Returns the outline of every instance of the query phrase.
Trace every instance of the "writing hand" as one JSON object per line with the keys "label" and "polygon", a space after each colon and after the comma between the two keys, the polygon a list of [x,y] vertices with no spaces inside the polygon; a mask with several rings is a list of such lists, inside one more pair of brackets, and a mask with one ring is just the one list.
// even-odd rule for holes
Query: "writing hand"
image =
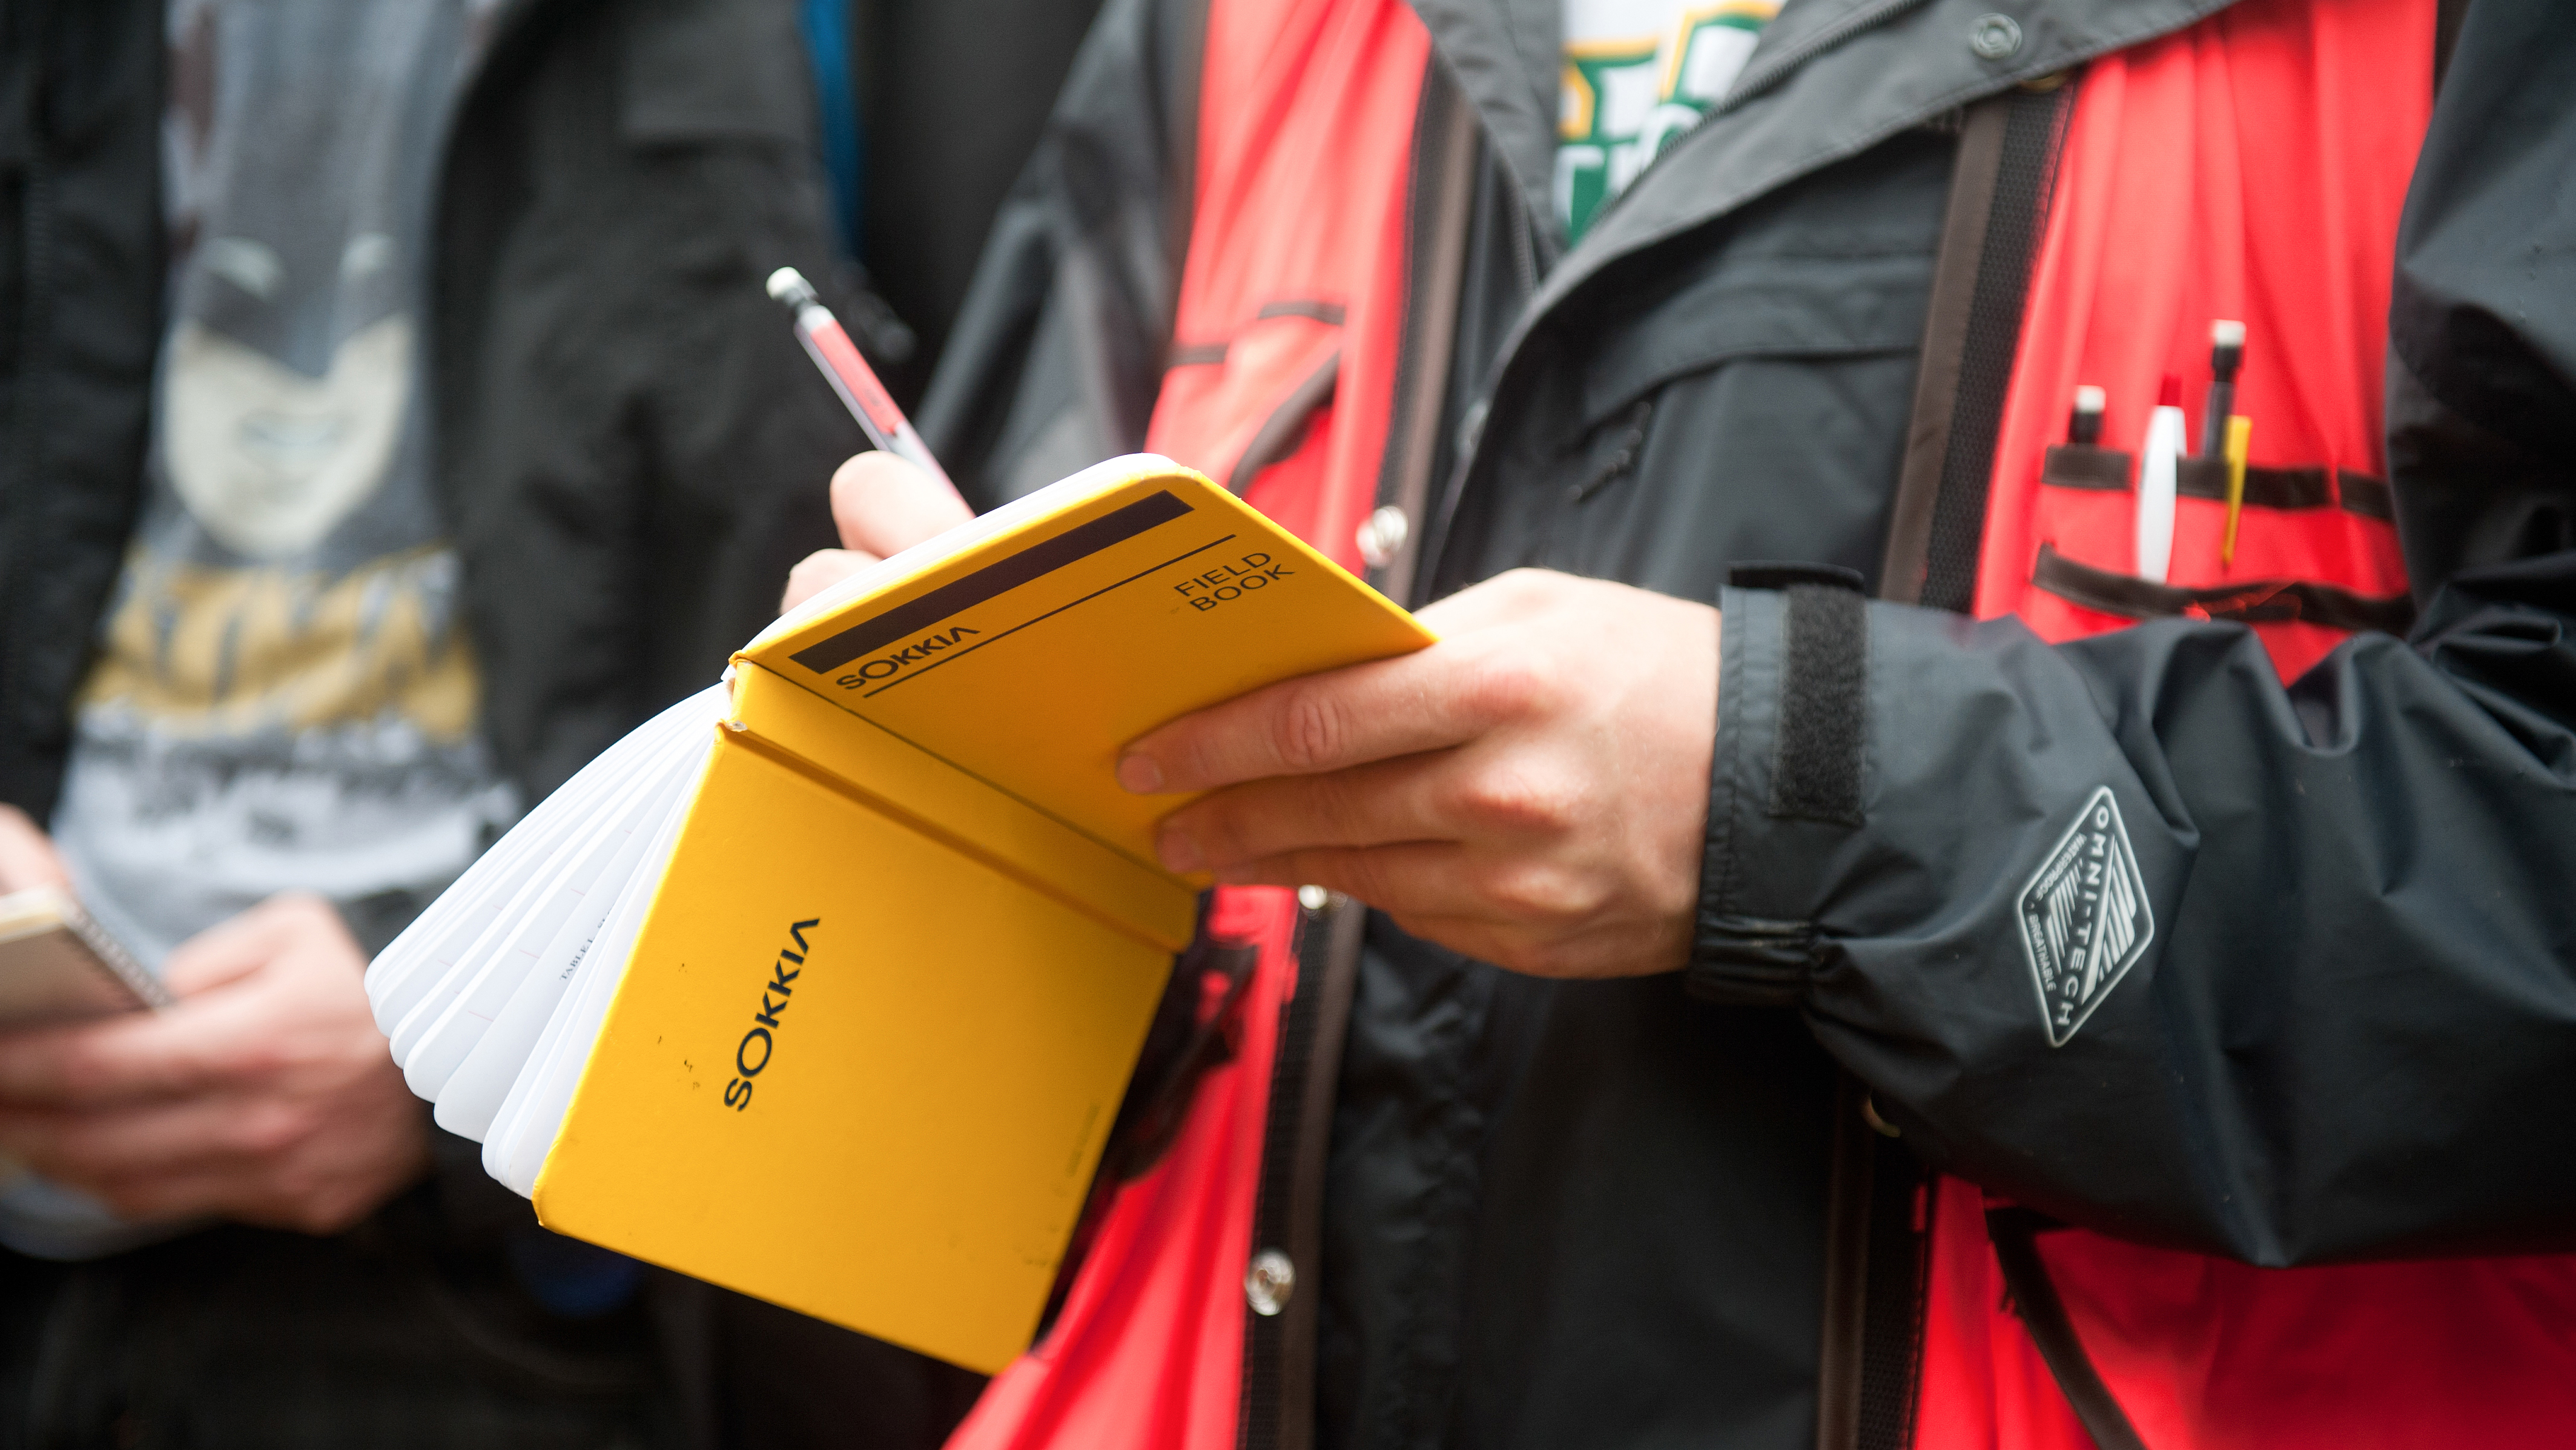
{"label": "writing hand", "polygon": [[831,481],[832,510],[843,548],[814,552],[792,569],[780,606],[782,614],[832,584],[892,554],[969,520],[973,515],[954,493],[927,473],[891,454],[873,451],[854,456],[841,465]]}

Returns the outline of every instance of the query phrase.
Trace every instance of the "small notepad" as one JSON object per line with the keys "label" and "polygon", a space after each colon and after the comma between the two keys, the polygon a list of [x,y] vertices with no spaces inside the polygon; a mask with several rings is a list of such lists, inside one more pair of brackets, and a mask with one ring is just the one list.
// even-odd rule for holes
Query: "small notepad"
{"label": "small notepad", "polygon": [[1028,1345],[1175,953],[1188,943],[1203,882],[1163,871],[1150,849],[1153,826],[1180,798],[1131,796],[1113,778],[1122,746],[1165,721],[1282,679],[1406,652],[1432,642],[1411,616],[1202,476],[1150,455],[1104,463],[864,571],[805,604],[744,646],[723,682],[666,710],[607,751],[529,814],[373,963],[367,989],[399,1064],[445,1128],[483,1142],[488,1171],[534,1201],[547,1227],[989,1373]]}

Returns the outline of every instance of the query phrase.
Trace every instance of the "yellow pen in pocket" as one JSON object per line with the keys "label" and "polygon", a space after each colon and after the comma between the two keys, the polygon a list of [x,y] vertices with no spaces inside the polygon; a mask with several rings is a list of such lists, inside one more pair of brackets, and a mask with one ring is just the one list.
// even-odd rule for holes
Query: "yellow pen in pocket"
{"label": "yellow pen in pocket", "polygon": [[2226,421],[2224,456],[2228,467],[2225,526],[2222,544],[2222,566],[2231,566],[2235,550],[2242,507],[2250,442],[2251,419],[2241,415],[2232,415]]}

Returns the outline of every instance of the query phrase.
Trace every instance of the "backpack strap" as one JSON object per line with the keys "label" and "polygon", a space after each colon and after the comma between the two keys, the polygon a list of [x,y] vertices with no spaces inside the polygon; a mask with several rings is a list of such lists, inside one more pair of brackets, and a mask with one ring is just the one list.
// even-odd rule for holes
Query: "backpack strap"
{"label": "backpack strap", "polygon": [[2039,1231],[2065,1226],[2025,1207],[1994,1207],[1986,1212],[1988,1235],[2014,1310],[2078,1419],[2099,1450],[2146,1450],[2145,1444],[2093,1364],[2074,1329],[2036,1243]]}
{"label": "backpack strap", "polygon": [[[1964,112],[1931,293],[1919,373],[1879,587],[1880,598],[1965,612],[1973,600],[1993,454],[2018,343],[2031,265],[2044,230],[2055,164],[2076,87],[2053,76],[1976,102]],[[1920,1164],[1866,1110],[1866,1089],[1846,1071],[1838,1089],[1828,1211],[1817,1443],[1819,1450],[1905,1450],[1914,1437],[1929,1234],[1922,1215],[1932,1196]]]}
{"label": "backpack strap", "polygon": [[1916,1437],[1933,1186],[1917,1158],[1877,1114],[1864,1084],[1846,1069],[1838,1073],[1828,1187],[1823,1303],[1818,1370],[1817,1450],[1910,1450]]}
{"label": "backpack strap", "polygon": [[1966,613],[1973,601],[1995,445],[2015,360],[2031,268],[2045,227],[2058,155],[2076,88],[2069,77],[2054,76],[2017,87],[1970,106],[1963,124],[1935,270],[1917,385],[1880,582],[1881,598]]}

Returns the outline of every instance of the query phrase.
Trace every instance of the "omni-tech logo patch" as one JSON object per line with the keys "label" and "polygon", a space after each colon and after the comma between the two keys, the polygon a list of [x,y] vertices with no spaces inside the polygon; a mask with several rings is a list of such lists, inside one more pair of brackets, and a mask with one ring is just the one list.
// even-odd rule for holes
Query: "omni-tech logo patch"
{"label": "omni-tech logo patch", "polygon": [[2142,876],[2111,789],[2099,788],[2020,894],[2018,909],[2021,936],[2040,999],[2044,1021],[2052,1046],[2068,1042],[2152,941],[2153,923]]}

